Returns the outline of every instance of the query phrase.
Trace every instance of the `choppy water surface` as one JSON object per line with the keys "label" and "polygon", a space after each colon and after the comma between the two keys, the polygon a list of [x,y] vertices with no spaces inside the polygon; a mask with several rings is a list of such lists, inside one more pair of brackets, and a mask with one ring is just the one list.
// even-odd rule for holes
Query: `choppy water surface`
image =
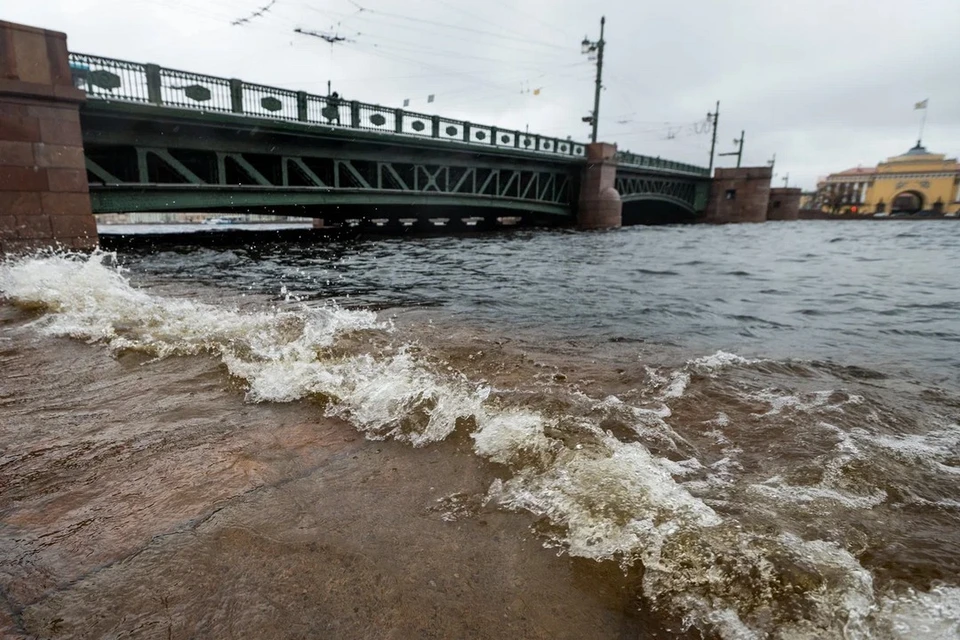
{"label": "choppy water surface", "polygon": [[960,634],[960,287],[960,226],[949,222],[853,223],[804,222],[720,227],[634,228],[605,233],[527,232],[485,236],[363,240],[224,248],[120,249],[118,256],[33,258],[0,266],[3,381],[0,434],[0,572],[12,630],[64,637],[124,633],[221,636],[278,633],[283,637],[517,637],[952,638]]}

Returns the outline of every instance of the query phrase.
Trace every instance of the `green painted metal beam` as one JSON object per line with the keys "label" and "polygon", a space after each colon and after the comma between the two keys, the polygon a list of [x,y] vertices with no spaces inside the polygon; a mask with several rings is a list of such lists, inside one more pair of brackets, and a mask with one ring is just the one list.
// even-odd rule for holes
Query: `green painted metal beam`
{"label": "green painted metal beam", "polygon": [[[508,198],[448,193],[352,189],[335,190],[301,187],[259,187],[255,186],[217,187],[197,187],[189,185],[91,185],[90,196],[94,213],[114,213],[148,211],[192,211],[279,207],[368,206],[417,206],[427,208],[434,206],[462,206],[532,212],[569,218],[573,215],[570,206]],[[317,217],[323,217],[323,212],[317,212]]]}
{"label": "green painted metal beam", "polygon": [[639,193],[620,197],[623,204],[635,202],[652,201],[659,201],[674,204],[692,213],[698,212],[690,202],[674,197],[666,195],[650,193]]}
{"label": "green painted metal beam", "polygon": [[[369,143],[385,145],[395,149],[441,151],[452,157],[465,154],[471,157],[486,157],[517,160],[553,166],[560,164],[577,166],[585,163],[585,158],[558,154],[554,155],[527,151],[517,148],[467,144],[451,140],[438,140],[430,138],[315,124],[306,124],[293,121],[269,120],[237,114],[176,109],[119,101],[90,100],[81,107],[82,128],[89,129],[91,124],[97,132],[93,137],[84,132],[85,141],[109,144],[131,144],[131,133],[121,126],[111,127],[97,126],[93,119],[105,115],[109,121],[138,121],[169,124],[175,126],[194,124],[214,130],[219,129],[291,136],[302,138],[322,138],[353,143]],[[204,148],[205,140],[196,138],[190,142],[196,148]],[[171,140],[165,136],[162,145],[170,146]],[[219,147],[215,150],[246,151],[251,149],[223,149]],[[151,144],[146,140],[139,140],[140,144]]]}

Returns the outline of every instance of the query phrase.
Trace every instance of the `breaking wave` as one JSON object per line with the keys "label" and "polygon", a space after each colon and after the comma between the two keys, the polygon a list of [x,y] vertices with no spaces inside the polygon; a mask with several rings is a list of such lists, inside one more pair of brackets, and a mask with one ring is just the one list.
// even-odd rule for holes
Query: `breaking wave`
{"label": "breaking wave", "polygon": [[[693,375],[711,376],[727,368],[760,363],[724,351],[693,360],[674,372],[647,371],[656,392],[650,401],[631,404],[613,395],[597,400],[581,393],[570,395],[571,414],[562,416],[509,403],[491,389],[444,365],[414,341],[407,342],[373,312],[290,302],[281,308],[255,311],[159,296],[133,286],[107,252],[85,257],[61,254],[25,258],[0,264],[0,294],[16,305],[44,312],[31,324],[37,332],[101,343],[116,351],[136,350],[161,358],[204,353],[219,359],[231,376],[243,382],[249,402],[318,401],[327,415],[344,418],[371,439],[393,438],[419,447],[443,440],[459,429],[469,434],[476,454],[507,471],[491,485],[485,499],[503,508],[528,512],[544,519],[547,545],[574,556],[643,567],[644,596],[655,606],[691,626],[725,638],[929,638],[956,637],[960,616],[960,589],[945,584],[924,592],[879,593],[872,576],[850,551],[833,541],[803,538],[793,532],[753,530],[697,492],[697,486],[734,483],[740,471],[737,445],[728,434],[731,418],[722,412],[703,426],[723,457],[705,466],[697,448],[669,426],[670,403],[685,398]],[[819,485],[799,487],[778,476],[752,483],[745,489],[769,503],[835,501],[854,509],[869,509],[887,498],[882,491],[852,495],[839,480],[844,465],[861,454],[865,442],[899,456],[947,468],[960,437],[949,430],[928,437],[844,435]],[[784,411],[839,411],[855,397],[836,400],[832,395],[778,396],[766,390],[754,399],[770,405],[769,416]],[[629,425],[632,438],[616,437],[607,426],[613,421]]]}

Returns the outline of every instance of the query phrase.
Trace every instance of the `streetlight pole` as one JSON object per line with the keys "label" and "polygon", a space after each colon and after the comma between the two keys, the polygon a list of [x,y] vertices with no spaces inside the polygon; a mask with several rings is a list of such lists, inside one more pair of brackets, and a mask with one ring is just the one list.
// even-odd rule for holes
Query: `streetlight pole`
{"label": "streetlight pole", "polygon": [[708,119],[712,119],[713,127],[712,138],[709,161],[708,176],[712,176],[712,174],[714,163],[714,157],[718,127],[719,111],[719,99],[716,104],[715,112],[706,114]]}
{"label": "streetlight pole", "polygon": [[603,56],[605,43],[604,36],[605,16],[601,17],[600,39],[596,42],[591,42],[586,36],[582,42],[582,53],[588,54],[597,51],[597,67],[595,85],[594,105],[592,115],[584,120],[590,120],[592,127],[591,142],[596,143],[597,139],[600,99],[600,95],[602,87],[602,74]]}

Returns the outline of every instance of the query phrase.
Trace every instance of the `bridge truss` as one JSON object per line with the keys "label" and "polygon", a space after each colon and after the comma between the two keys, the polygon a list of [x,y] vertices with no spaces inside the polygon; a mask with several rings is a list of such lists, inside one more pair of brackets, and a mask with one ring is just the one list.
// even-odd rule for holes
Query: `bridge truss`
{"label": "bridge truss", "polygon": [[671,177],[666,175],[654,175],[632,174],[621,168],[616,179],[616,188],[621,197],[622,202],[626,203],[647,200],[658,200],[672,203],[692,213],[701,211],[705,208],[709,185],[707,180],[692,180],[688,178]]}

